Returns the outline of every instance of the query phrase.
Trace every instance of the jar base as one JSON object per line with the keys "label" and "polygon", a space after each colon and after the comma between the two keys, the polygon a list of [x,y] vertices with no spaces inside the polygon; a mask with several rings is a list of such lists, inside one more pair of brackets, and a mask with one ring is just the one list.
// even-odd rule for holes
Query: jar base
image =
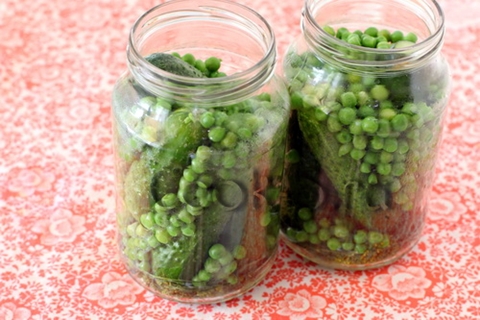
{"label": "jar base", "polygon": [[291,249],[297,254],[323,268],[337,270],[356,271],[360,271],[374,269],[383,267],[391,264],[403,257],[406,254],[415,247],[419,240],[419,238],[412,242],[407,246],[398,251],[393,255],[385,259],[369,263],[363,264],[348,264],[337,261],[330,261],[312,252],[309,249],[291,242],[285,234],[282,231],[280,236],[282,241]]}
{"label": "jar base", "polygon": [[130,268],[124,261],[127,271],[130,275],[138,284],[158,297],[181,303],[204,304],[218,303],[227,301],[239,297],[254,287],[263,280],[272,267],[278,253],[278,246],[272,254],[259,268],[240,277],[237,284],[229,284],[215,285],[208,288],[199,289],[182,285],[179,281],[163,279],[141,271]]}

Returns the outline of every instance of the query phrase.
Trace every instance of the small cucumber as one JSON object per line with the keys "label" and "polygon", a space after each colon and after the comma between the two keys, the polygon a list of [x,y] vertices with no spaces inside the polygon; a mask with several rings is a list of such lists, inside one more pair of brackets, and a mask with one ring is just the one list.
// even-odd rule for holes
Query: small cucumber
{"label": "small cucumber", "polygon": [[179,58],[173,55],[165,53],[154,53],[144,58],[149,62],[158,68],[171,73],[182,76],[194,78],[204,78],[205,76],[202,72],[186,62]]}

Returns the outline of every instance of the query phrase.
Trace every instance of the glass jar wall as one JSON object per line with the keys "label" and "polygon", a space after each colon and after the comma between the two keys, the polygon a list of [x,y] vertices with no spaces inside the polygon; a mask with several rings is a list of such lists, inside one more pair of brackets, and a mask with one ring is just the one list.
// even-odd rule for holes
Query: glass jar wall
{"label": "glass jar wall", "polygon": [[447,64],[440,52],[444,35],[444,23],[442,11],[434,0],[306,0],[302,20],[302,36],[291,44],[285,57],[283,67],[292,101],[292,115],[289,125],[287,157],[282,198],[281,227],[286,243],[299,254],[325,267],[354,270],[374,268],[392,263],[412,248],[420,238],[428,206],[428,197],[435,169],[435,161],[441,139],[442,125],[449,93],[449,76]]}
{"label": "glass jar wall", "polygon": [[[274,35],[266,21],[254,11],[235,3],[221,0],[181,1],[174,0],[158,6],[143,14],[132,28],[127,49],[128,69],[117,81],[113,95],[113,124],[116,167],[116,209],[120,252],[128,271],[142,285],[161,297],[183,302],[206,303],[228,300],[250,289],[262,279],[270,268],[276,255],[279,226],[279,200],[286,132],[289,114],[289,96],[283,81],[274,74],[276,55]],[[191,65],[187,69],[178,59]]]}

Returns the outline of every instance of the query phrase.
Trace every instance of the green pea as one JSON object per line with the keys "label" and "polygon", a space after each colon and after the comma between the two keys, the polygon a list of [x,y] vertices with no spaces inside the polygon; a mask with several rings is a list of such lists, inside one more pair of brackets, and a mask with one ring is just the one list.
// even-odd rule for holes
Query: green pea
{"label": "green pea", "polygon": [[361,42],[360,37],[358,34],[354,33],[350,33],[346,38],[346,41],[350,44],[354,45],[361,46]]}
{"label": "green pea", "polygon": [[354,160],[358,160],[362,159],[366,152],[365,150],[360,150],[355,148],[351,150],[350,155]]}
{"label": "green pea", "polygon": [[237,131],[238,136],[242,139],[251,139],[253,135],[252,131],[250,129],[246,128],[239,128]]}
{"label": "green pea", "polygon": [[230,252],[226,251],[225,251],[222,256],[219,257],[218,260],[222,266],[227,266],[233,262],[234,262],[234,258],[232,254]]}
{"label": "green pea", "polygon": [[195,218],[184,208],[178,214],[178,218],[183,222],[188,224],[193,222]]}
{"label": "green pea", "polygon": [[226,256],[228,252],[224,246],[222,244],[218,243],[210,247],[209,252],[208,250],[209,256],[213,259],[218,260],[222,257]]}
{"label": "green pea", "polygon": [[397,115],[397,112],[391,108],[381,108],[379,114],[378,112],[378,117],[379,115],[380,119],[391,120]]}
{"label": "green pea", "polygon": [[226,133],[225,137],[221,140],[221,144],[224,148],[231,149],[235,148],[236,145],[238,140],[238,136],[234,133],[230,131]]}
{"label": "green pea", "polygon": [[198,174],[190,167],[185,169],[184,169],[183,173],[183,177],[187,182],[191,182],[195,181],[198,177]]}
{"label": "green pea", "polygon": [[391,183],[389,187],[389,189],[392,193],[396,193],[397,192],[401,189],[402,185],[399,179],[394,179]]}
{"label": "green pea", "polygon": [[372,107],[369,105],[362,105],[364,106],[360,106],[360,109],[359,107],[358,112],[359,116],[363,118],[371,116],[375,116],[376,114],[376,110]]}
{"label": "green pea", "polygon": [[156,225],[164,227],[168,225],[168,218],[167,214],[163,213],[156,212],[154,216],[154,220]]}
{"label": "green pea", "polygon": [[363,84],[361,83],[353,83],[349,85],[348,90],[349,92],[347,93],[354,93],[355,95],[356,101],[358,104],[358,93],[363,91],[365,89]]}
{"label": "green pea", "polygon": [[368,183],[372,185],[376,185],[378,183],[378,179],[376,174],[374,173],[370,173],[367,179]]}
{"label": "green pea", "polygon": [[369,163],[363,162],[362,163],[360,167],[360,172],[365,173],[370,173],[371,171],[371,165]]}
{"label": "green pea", "polygon": [[374,231],[370,231],[367,236],[368,242],[373,245],[382,242],[383,238],[383,235],[379,232]]}
{"label": "green pea", "polygon": [[245,247],[241,245],[237,245],[233,250],[233,253],[232,251],[233,256],[236,260],[240,260],[245,258],[247,254],[247,251]]}
{"label": "green pea", "polygon": [[384,145],[384,138],[383,138],[379,136],[376,136],[372,137],[369,144],[372,149],[378,151],[383,149]]}
{"label": "green pea", "polygon": [[198,159],[197,158],[193,158],[191,162],[191,168],[195,173],[200,174],[204,173],[206,171],[206,167],[204,163]]}
{"label": "green pea", "polygon": [[162,204],[167,208],[173,208],[179,203],[177,195],[173,193],[169,193],[169,194],[164,195],[161,200]]}
{"label": "green pea", "polygon": [[340,249],[342,244],[341,243],[337,238],[331,238],[327,240],[327,247],[332,251],[336,251]]}
{"label": "green pea", "polygon": [[265,227],[269,225],[272,219],[270,212],[267,211],[267,212],[262,213],[260,217],[260,225],[263,227]]}
{"label": "green pea", "polygon": [[379,120],[378,121],[378,131],[376,132],[377,136],[381,137],[382,138],[386,138],[390,136],[391,134],[391,127],[390,122],[386,119],[381,119]]}
{"label": "green pea", "polygon": [[296,236],[296,241],[299,242],[304,242],[308,241],[309,237],[309,236],[303,229],[302,231],[298,231],[295,236]]}
{"label": "green pea", "polygon": [[391,35],[391,41],[394,43],[400,41],[404,39],[404,36],[402,32],[397,30],[397,31],[392,32]]}
{"label": "green pea", "polygon": [[409,41],[415,43],[416,43],[418,39],[417,35],[411,32],[407,33],[404,37],[403,40]]}
{"label": "green pea", "polygon": [[387,163],[379,163],[376,168],[378,173],[381,175],[386,176],[390,174],[392,169],[392,168],[391,164]]}
{"label": "green pea", "polygon": [[372,102],[370,95],[365,91],[360,91],[356,94],[357,100],[359,105],[362,106],[370,105]]}
{"label": "green pea", "polygon": [[338,151],[338,156],[341,157],[345,155],[350,153],[351,152],[353,148],[353,144],[351,143],[347,143],[342,145],[341,145]]}
{"label": "green pea", "polygon": [[341,104],[346,108],[353,108],[355,107],[357,103],[357,99],[354,93],[352,92],[344,92],[340,97]]}
{"label": "green pea", "polygon": [[208,129],[212,127],[215,123],[215,118],[211,112],[206,112],[200,116],[200,123],[204,128]]}
{"label": "green pea", "polygon": [[207,258],[204,264],[204,269],[211,274],[214,274],[220,271],[222,266],[219,261],[210,257],[208,258]]}
{"label": "green pea", "polygon": [[196,158],[203,162],[208,160],[211,156],[211,149],[207,146],[202,145],[197,148],[195,156]]}
{"label": "green pea", "polygon": [[403,174],[406,170],[405,164],[403,163],[397,162],[392,165],[392,175],[395,176],[399,176],[403,175]]}
{"label": "green pea", "polygon": [[379,126],[378,119],[372,116],[368,116],[362,120],[362,130],[365,132],[370,133],[374,133],[378,130]]}
{"label": "green pea", "polygon": [[322,29],[329,34],[333,36],[335,36],[335,31],[331,26],[325,25],[327,26],[323,26]]}
{"label": "green pea", "polygon": [[340,39],[342,39],[345,34],[349,35],[348,34],[350,33],[347,28],[343,27],[339,27],[341,28],[337,29],[336,37]]}
{"label": "green pea", "polygon": [[362,254],[366,252],[367,248],[368,247],[364,244],[356,244],[354,250],[357,254]]}
{"label": "green pea", "polygon": [[378,29],[374,27],[370,27],[366,29],[365,29],[364,33],[372,37],[377,37],[378,33]]}
{"label": "green pea", "polygon": [[297,213],[300,218],[301,219],[305,221],[312,219],[313,215],[312,211],[308,208],[306,207],[302,207],[304,208],[299,209],[298,213]]}
{"label": "green pea", "polygon": [[189,204],[188,203],[185,207],[188,213],[189,213],[193,216],[200,216],[203,212],[203,208],[201,206],[197,207],[193,206]]}
{"label": "green pea", "polygon": [[175,237],[179,235],[181,231],[179,227],[176,227],[172,225],[168,225],[166,229],[168,233],[171,237]]}
{"label": "green pea", "polygon": [[149,247],[154,248],[158,247],[160,244],[160,243],[156,238],[154,234],[153,234],[146,239],[146,243],[147,243]]}
{"label": "green pea", "polygon": [[390,31],[386,29],[381,29],[383,30],[379,30],[377,36],[381,36],[387,39],[387,41],[390,41],[391,40],[391,36]]}
{"label": "green pea", "polygon": [[172,215],[168,220],[171,225],[177,227],[181,227],[182,223],[181,222],[176,215]]}
{"label": "green pea", "polygon": [[343,144],[348,143],[352,141],[352,135],[346,129],[342,129],[341,131],[336,134],[336,138],[339,143]]}
{"label": "green pea", "polygon": [[418,108],[415,104],[411,102],[408,102],[404,104],[401,110],[401,112],[402,112],[409,115],[413,115],[417,113],[418,112]]}
{"label": "green pea", "polygon": [[135,231],[138,225],[138,222],[134,222],[134,223],[129,224],[126,229],[127,233],[130,237],[135,237],[136,235],[136,231]]}
{"label": "green pea", "polygon": [[194,224],[188,224],[187,226],[181,227],[181,230],[182,234],[188,237],[193,237],[195,234],[196,229]]}
{"label": "green pea", "polygon": [[209,139],[214,142],[219,142],[223,140],[226,134],[226,129],[222,127],[215,127],[211,129],[210,130],[208,134]]}
{"label": "green pea", "polygon": [[358,119],[356,119],[349,125],[349,129],[350,133],[354,134],[355,135],[359,135],[363,133],[362,125],[362,120]]}
{"label": "green pea", "polygon": [[315,111],[315,118],[319,121],[323,121],[327,120],[328,116],[325,112],[318,108],[316,108]]}
{"label": "green pea", "polygon": [[303,228],[307,233],[312,234],[317,232],[318,231],[318,227],[315,221],[313,220],[308,220],[310,221],[305,221],[303,224]]}
{"label": "green pea", "polygon": [[205,60],[205,65],[207,69],[211,72],[219,71],[218,70],[221,65],[221,61],[219,58],[215,57],[210,57]]}
{"label": "green pea", "polygon": [[403,139],[398,141],[398,147],[397,151],[401,154],[406,154],[409,150],[409,146],[407,141]]}
{"label": "green pea", "polygon": [[367,240],[367,232],[363,230],[359,230],[354,234],[353,239],[356,244],[362,244],[366,242]]}
{"label": "green pea", "polygon": [[391,120],[391,124],[392,128],[396,131],[401,132],[405,131],[408,127],[409,123],[408,117],[404,114],[396,114]]}
{"label": "green pea", "polygon": [[342,124],[346,125],[350,125],[356,118],[356,111],[354,108],[350,107],[346,107],[341,109],[340,109],[338,113],[338,119]]}
{"label": "green pea", "polygon": [[389,163],[393,161],[394,157],[393,153],[391,153],[386,151],[382,151],[381,153],[380,151],[379,161],[382,163]]}
{"label": "green pea", "polygon": [[378,41],[376,47],[376,48],[384,50],[389,49],[391,48],[391,44],[389,42],[385,41],[381,41],[377,40]]}
{"label": "green pea", "polygon": [[318,235],[319,240],[324,242],[328,240],[331,236],[331,234],[328,228],[324,227],[322,227],[318,232],[317,237]]}
{"label": "green pea", "polygon": [[180,58],[184,61],[193,66],[195,65],[195,62],[196,60],[193,54],[189,53],[188,53],[184,55]]}
{"label": "green pea", "polygon": [[363,34],[364,33],[360,30],[356,30],[352,33],[359,35],[361,37]]}
{"label": "green pea", "polygon": [[207,75],[209,74],[209,70],[206,68],[205,63],[205,62],[199,59],[196,59],[195,64],[194,62],[194,67],[201,71],[203,74]]}
{"label": "green pea", "polygon": [[376,85],[371,89],[370,93],[373,99],[380,101],[382,101],[388,99],[389,93],[388,89],[383,85]]}
{"label": "green pea", "polygon": [[157,240],[161,243],[166,244],[170,242],[171,238],[170,234],[164,229],[157,229],[155,232],[155,236]]}
{"label": "green pea", "polygon": [[343,225],[336,225],[333,229],[333,233],[335,236],[335,237],[343,239],[344,238],[348,237],[349,233],[349,231],[347,227]]}
{"label": "green pea", "polygon": [[363,163],[364,162],[368,164],[376,164],[379,160],[379,155],[377,152],[367,151],[363,159]]}
{"label": "green pea", "polygon": [[352,141],[354,148],[361,150],[364,150],[367,146],[368,140],[366,136],[362,135],[354,135]]}
{"label": "green pea", "polygon": [[237,160],[237,158],[234,152],[225,152],[222,158],[222,166],[227,169],[233,168],[236,164]]}
{"label": "green pea", "polygon": [[385,151],[393,153],[394,152],[398,149],[398,140],[394,138],[385,138],[384,141],[384,146],[383,148]]}
{"label": "green pea", "polygon": [[150,229],[154,226],[155,223],[154,218],[154,214],[153,212],[149,212],[149,213],[142,214],[140,217],[140,221],[143,226],[147,229],[149,230]]}
{"label": "green pea", "polygon": [[207,282],[212,278],[212,274],[210,273],[206,270],[200,270],[197,275],[199,281],[202,281]]}
{"label": "green pea", "polygon": [[377,44],[377,39],[373,36],[371,36],[367,34],[363,36],[361,40],[362,46],[371,48],[375,48]]}
{"label": "green pea", "polygon": [[341,131],[343,127],[341,123],[339,122],[337,113],[331,113],[328,118],[327,121],[327,127],[329,131],[333,133]]}
{"label": "green pea", "polygon": [[354,243],[350,242],[345,242],[343,243],[342,244],[342,249],[346,251],[352,251],[354,249],[355,245]]}

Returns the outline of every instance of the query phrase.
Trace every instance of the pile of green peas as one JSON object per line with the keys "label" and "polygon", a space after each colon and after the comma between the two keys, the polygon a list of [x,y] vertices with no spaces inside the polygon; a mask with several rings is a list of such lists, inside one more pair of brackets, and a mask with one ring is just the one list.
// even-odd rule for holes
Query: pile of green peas
{"label": "pile of green peas", "polygon": [[313,245],[324,244],[329,250],[334,251],[343,250],[341,251],[352,252],[358,254],[362,254],[369,250],[385,248],[390,245],[390,241],[388,235],[377,231],[369,231],[365,229],[355,228],[344,219],[340,218],[330,219],[322,218],[317,222],[314,218],[312,211],[306,207],[298,209],[297,216],[298,220],[302,222],[302,230],[297,230],[291,227],[287,228],[286,233],[289,238],[294,240],[299,243],[309,243]]}
{"label": "pile of green peas", "polygon": [[[359,74],[340,71],[321,60],[315,53],[309,51],[299,54],[291,50],[287,53],[285,70],[289,83],[292,107],[299,114],[310,114],[325,131],[325,141],[334,140],[336,154],[328,157],[350,158],[357,169],[350,179],[358,183],[358,187],[376,192],[353,193],[353,197],[360,195],[366,197],[372,213],[379,208],[383,210],[391,209],[394,214],[404,214],[414,208],[419,186],[417,178],[430,170],[421,166],[432,155],[431,151],[435,146],[440,128],[434,105],[445,92],[436,87],[413,98],[410,91],[412,75],[385,76],[366,73]],[[313,217],[312,208],[299,206],[294,208],[292,224],[284,226],[286,235],[295,242],[316,245],[322,244],[331,251],[342,251],[360,254],[391,246],[393,236],[376,230],[372,225],[362,225],[371,218],[355,222],[355,213],[351,218],[337,212],[333,214],[328,212],[323,217]],[[414,45],[418,39],[415,34],[398,31],[379,30],[373,27],[352,32],[345,28],[334,29],[325,25],[325,32],[349,44],[366,48],[387,49],[404,48]],[[287,153],[287,163],[296,164],[301,156],[294,148]],[[347,169],[338,167],[330,171],[342,174]],[[418,71],[416,81],[429,69]],[[293,207],[298,199],[291,199]],[[429,88],[432,83],[421,83]],[[333,184],[336,188],[346,187]],[[335,166],[335,160],[328,163]]]}
{"label": "pile of green peas", "polygon": [[[240,244],[244,233],[249,233],[240,225],[230,228],[239,234],[227,234],[231,239],[225,243],[221,243],[220,230],[234,214],[242,218],[243,213],[235,212],[236,208],[244,206],[241,210],[252,210],[244,205],[246,200],[246,192],[250,190],[252,167],[249,161],[253,157],[263,156],[268,150],[260,149],[264,141],[262,134],[268,121],[275,121],[278,112],[272,105],[270,94],[262,93],[254,97],[233,105],[201,109],[192,109],[184,121],[186,125],[197,123],[204,131],[204,137],[194,151],[189,155],[188,164],[183,168],[176,187],[172,186],[175,191],[156,195],[157,200],[152,206],[150,211],[139,215],[137,220],[128,224],[123,241],[125,254],[132,264],[144,272],[159,276],[155,269],[157,263],[153,260],[162,258],[162,250],[171,250],[177,243],[202,235],[203,239],[210,237],[220,242],[213,243],[208,250],[208,255],[201,268],[188,282],[200,288],[223,281],[233,286],[238,282],[237,263],[247,256],[247,249]],[[262,215],[259,224],[266,229],[266,243],[270,251],[276,244],[277,233],[267,228],[272,223],[271,210],[277,204],[280,192],[273,192],[279,188],[269,186],[267,197],[270,205]],[[172,54],[198,69],[208,77],[221,77],[226,75],[219,71],[221,60],[214,57],[209,58],[204,61],[197,59],[191,54],[180,55]],[[173,101],[147,95],[140,102],[143,108],[149,107],[157,112],[160,107],[171,113],[178,107]],[[148,142],[155,140],[155,132],[147,124],[143,124],[141,137]],[[207,222],[215,215],[222,216],[225,221],[217,228]],[[138,152],[143,152],[144,145],[137,143]],[[271,154],[275,157],[283,157],[279,153]],[[274,159],[272,164],[282,164]],[[281,181],[279,176],[271,179]]]}

